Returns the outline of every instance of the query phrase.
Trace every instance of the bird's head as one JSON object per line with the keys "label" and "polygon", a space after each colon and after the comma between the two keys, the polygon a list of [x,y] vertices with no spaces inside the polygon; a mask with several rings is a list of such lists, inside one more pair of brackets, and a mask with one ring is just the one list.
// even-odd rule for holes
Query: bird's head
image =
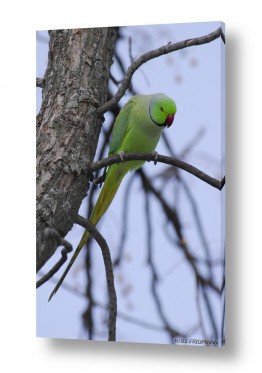
{"label": "bird's head", "polygon": [[149,108],[149,114],[152,121],[158,126],[163,127],[167,127],[169,128],[172,124],[177,110],[175,102],[170,98],[164,94],[160,93],[153,95],[150,101]]}

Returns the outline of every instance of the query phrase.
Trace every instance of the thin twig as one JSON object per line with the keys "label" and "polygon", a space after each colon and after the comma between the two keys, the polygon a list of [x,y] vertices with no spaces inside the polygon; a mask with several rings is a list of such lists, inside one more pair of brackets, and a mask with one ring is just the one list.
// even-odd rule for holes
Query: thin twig
{"label": "thin twig", "polygon": [[[220,181],[208,175],[202,171],[191,165],[180,160],[170,157],[158,154],[157,162],[171,165],[180,168],[189,173],[193,175],[217,189],[220,190],[222,189],[225,183],[225,177]],[[153,161],[155,162],[155,153],[121,153],[121,157],[119,154],[113,155],[107,158],[92,163],[88,166],[86,170],[87,174],[92,173],[104,167],[124,161],[140,160],[149,161],[147,162]]]}
{"label": "thin twig", "polygon": [[[184,189],[185,192],[192,207],[193,213],[196,223],[198,233],[202,242],[203,247],[205,251],[207,259],[207,264],[209,272],[210,279],[212,279],[212,271],[210,251],[208,243],[204,232],[204,228],[200,218],[199,210],[196,202],[190,189],[178,170],[176,171],[176,177]],[[202,128],[198,133],[186,146],[182,152],[179,156],[179,158],[183,158],[192,148],[195,144],[198,139],[203,135],[204,132]],[[165,144],[172,157],[175,157],[175,154],[167,137],[165,135],[164,138]]]}
{"label": "thin twig", "polygon": [[[88,335],[88,339],[91,340],[93,339],[94,331],[94,323],[93,310],[94,306],[93,297],[93,291],[92,270],[91,272],[92,259],[91,250],[86,250],[85,261],[86,272],[87,276],[86,295],[88,302],[87,308],[85,310],[82,315],[82,320],[85,328],[86,328]],[[88,249],[89,244],[90,246],[90,242],[89,240],[86,244]]]}
{"label": "thin twig", "polygon": [[111,72],[110,74],[110,78],[113,83],[117,86],[119,86],[121,82],[121,81],[116,79],[112,74]]}
{"label": "thin twig", "polygon": [[58,271],[66,261],[67,259],[67,254],[73,250],[72,245],[62,237],[60,235],[55,229],[47,228],[46,228],[43,233],[43,239],[55,239],[57,246],[63,245],[64,247],[61,251],[61,257],[59,260],[52,268],[49,272],[36,282],[36,288],[40,287],[42,285],[50,279],[54,274],[58,272]]}
{"label": "thin twig", "polygon": [[130,36],[128,39],[129,53],[129,57],[132,64],[134,62],[134,58],[132,54],[132,39]]}
{"label": "thin twig", "polygon": [[123,203],[122,218],[121,220],[122,222],[121,234],[118,247],[116,251],[117,251],[116,259],[115,259],[113,264],[115,268],[115,266],[119,266],[122,258],[123,257],[124,247],[128,232],[128,220],[129,202],[131,195],[132,195],[130,191],[134,181],[136,180],[135,173],[133,173],[133,174],[130,178],[125,191]]}
{"label": "thin twig", "polygon": [[[85,258],[86,275],[87,279],[86,292],[87,303],[88,303],[86,308],[82,314],[82,319],[84,327],[87,331],[89,340],[92,340],[93,338],[95,328],[94,321],[94,295],[92,269],[91,271],[92,261],[92,250],[88,250],[91,246],[91,242],[93,237],[91,236],[89,240],[85,244],[86,251]],[[88,201],[87,212],[86,216],[88,217],[90,216],[94,206],[94,196],[96,187],[94,182],[91,187],[89,191],[89,196]]]}
{"label": "thin twig", "polygon": [[175,210],[170,207],[162,196],[154,187],[149,181],[142,169],[138,171],[141,177],[143,182],[144,188],[153,193],[157,198],[161,204],[166,215],[168,219],[173,225],[176,232],[178,236],[180,245],[179,246],[183,251],[186,258],[188,262],[192,268],[195,274],[197,284],[202,288],[203,296],[212,327],[213,327],[214,335],[217,336],[217,330],[211,306],[210,302],[207,296],[207,287],[209,287],[213,290],[220,296],[221,290],[214,283],[211,276],[208,278],[203,277],[200,273],[198,269],[196,264],[197,260],[190,252],[187,244],[184,239],[179,218]]}
{"label": "thin twig", "polygon": [[157,199],[161,205],[168,219],[172,224],[177,234],[179,241],[179,246],[183,251],[185,256],[193,270],[199,283],[204,287],[205,286],[209,287],[213,290],[219,295],[221,291],[220,288],[209,278],[204,277],[200,274],[196,264],[195,257],[191,253],[189,249],[185,239],[183,235],[181,224],[178,216],[176,210],[172,209],[168,204],[161,194],[150,182],[150,181],[145,174],[143,170],[139,169],[137,172],[141,177],[144,188],[153,194]]}
{"label": "thin twig", "polygon": [[201,308],[200,301],[200,294],[201,286],[197,280],[197,282],[195,299],[196,301],[196,306],[198,314],[198,316],[200,324],[200,328],[202,332],[204,339],[208,339],[208,333],[207,335],[204,319],[205,321],[204,316]]}
{"label": "thin twig", "polygon": [[147,52],[134,61],[130,66],[127,71],[122,81],[121,85],[113,98],[106,103],[99,107],[97,110],[98,116],[103,114],[117,104],[124,95],[126,91],[130,85],[132,77],[136,70],[142,65],[146,62],[154,58],[179,50],[189,47],[199,45],[206,44],[213,41],[218,38],[221,37],[225,43],[225,39],[221,26],[217,30],[207,35],[200,37],[189,39],[179,42],[172,44],[169,43],[166,45],[151,51]]}
{"label": "thin twig", "polygon": [[[120,311],[117,312],[117,317],[129,323],[140,326],[140,327],[152,330],[159,332],[165,332],[166,330],[164,326],[163,326],[148,322],[147,320],[143,320],[139,318],[130,315],[124,312]],[[61,286],[63,287],[63,289],[78,297],[86,298],[86,294],[80,291],[79,289],[72,286],[64,282]],[[93,300],[93,306],[96,307],[100,308],[104,310],[108,310],[108,305],[102,303],[95,300]],[[192,334],[186,334],[181,331],[177,332],[179,336],[189,336]],[[53,282],[57,284],[57,279],[54,278],[49,280]],[[42,273],[40,270],[39,274],[41,275]],[[193,329],[194,327],[190,328]]]}
{"label": "thin twig", "polygon": [[191,190],[183,178],[182,179],[178,173],[178,179],[184,190],[191,205],[192,209],[192,214],[196,225],[197,231],[207,258],[206,263],[208,270],[210,279],[214,280],[213,279],[212,263],[211,259],[210,250],[207,238],[205,233],[204,226],[201,219],[198,206],[192,193]]}
{"label": "thin twig", "polygon": [[[115,51],[115,58],[119,65],[119,67],[124,77],[126,71],[123,62],[120,57],[116,49]],[[135,93],[132,84],[132,83],[130,80],[129,85],[126,90],[128,89],[132,95],[133,95],[137,94]],[[112,110],[115,106],[116,105],[111,105],[113,106],[106,110]],[[112,98],[112,97],[108,100],[110,101]],[[123,81],[122,79],[120,83]],[[97,114],[101,115],[100,113]],[[119,83],[118,87],[120,85]],[[120,101],[119,99],[118,102]]]}
{"label": "thin twig", "polygon": [[206,131],[206,129],[205,127],[201,127],[199,130],[189,142],[182,150],[179,154],[179,155],[181,159],[185,159],[185,158],[189,152],[192,152],[192,150],[203,137]]}
{"label": "thin twig", "polygon": [[88,230],[93,237],[97,242],[101,249],[104,262],[105,270],[106,274],[107,284],[109,299],[109,309],[108,332],[108,341],[116,341],[116,327],[117,305],[117,298],[114,283],[114,277],[111,258],[110,251],[106,241],[93,224],[79,215],[78,215],[75,222],[83,227]]}
{"label": "thin twig", "polygon": [[211,338],[217,339],[219,338],[218,331],[215,319],[213,310],[212,309],[212,303],[210,297],[208,297],[207,290],[205,287],[201,286],[200,288],[201,288],[203,296],[203,300],[205,301],[207,313],[208,313],[210,321],[213,331],[213,337]]}
{"label": "thin twig", "polygon": [[170,325],[166,316],[164,312],[164,308],[161,302],[157,289],[158,280],[158,276],[152,253],[153,249],[153,232],[151,218],[152,215],[150,210],[149,195],[146,188],[144,189],[145,201],[145,212],[147,232],[147,262],[151,271],[151,291],[159,316],[163,323],[165,330],[166,330],[170,340],[170,343],[174,343],[174,338],[179,337],[185,337],[185,335],[182,335]]}

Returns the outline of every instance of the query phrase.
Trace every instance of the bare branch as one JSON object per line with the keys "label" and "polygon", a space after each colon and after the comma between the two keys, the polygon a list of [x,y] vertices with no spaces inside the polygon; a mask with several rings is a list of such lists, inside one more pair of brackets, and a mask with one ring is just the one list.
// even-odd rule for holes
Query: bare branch
{"label": "bare branch", "polygon": [[[140,326],[140,327],[153,330],[159,332],[165,332],[166,330],[164,326],[159,325],[151,323],[146,320],[143,320],[130,315],[124,312],[118,311],[117,313],[117,317],[129,323]],[[79,289],[72,286],[64,282],[61,286],[63,287],[63,289],[67,291],[76,296],[85,298],[86,294],[80,291]],[[104,310],[108,310],[108,306],[105,304],[95,300],[93,300],[93,305]],[[176,333],[180,336],[191,336],[190,331],[194,331],[194,330],[197,326],[199,329],[199,325],[195,326],[193,326],[189,332],[190,333],[183,333],[181,330]],[[58,280],[52,277],[51,281],[55,283],[57,283]],[[39,274],[42,275],[42,273],[40,270]]]}
{"label": "bare branch", "polygon": [[[82,314],[82,319],[84,326],[87,331],[89,340],[92,340],[94,335],[94,317],[93,312],[94,308],[93,289],[93,282],[91,266],[92,265],[91,254],[91,250],[86,250],[85,261],[85,265],[87,278],[86,293],[86,297],[88,301],[88,303],[87,307],[85,310]],[[89,248],[90,242],[89,240],[86,244],[88,249]]]}
{"label": "bare branch", "polygon": [[101,115],[112,108],[113,106],[117,104],[124,95],[126,91],[130,85],[132,77],[136,70],[142,65],[146,62],[150,60],[169,53],[189,47],[199,45],[206,44],[213,41],[218,38],[221,37],[224,43],[225,42],[225,38],[221,27],[215,31],[209,34],[204,36],[186,40],[179,42],[171,44],[169,43],[166,45],[151,51],[147,52],[134,61],[130,66],[127,71],[122,81],[122,83],[114,97],[106,103],[101,106],[97,109],[97,114]]}
{"label": "bare branch", "polygon": [[147,262],[151,271],[151,291],[159,316],[163,323],[164,327],[167,332],[170,339],[170,343],[174,343],[174,338],[180,336],[185,336],[181,334],[171,326],[164,312],[164,308],[161,302],[161,299],[158,293],[157,288],[158,280],[158,276],[155,264],[153,258],[153,232],[151,219],[152,215],[150,210],[149,195],[146,189],[144,189],[145,195],[145,213],[147,232]]}
{"label": "bare branch", "polygon": [[134,61],[134,59],[132,53],[132,39],[130,36],[128,39],[129,53],[129,57],[131,61],[132,64]]}
{"label": "bare branch", "polygon": [[90,232],[90,233],[97,242],[101,249],[105,267],[107,283],[109,299],[109,309],[108,332],[108,341],[116,341],[116,327],[117,305],[117,298],[114,283],[114,277],[111,258],[110,251],[106,241],[93,224],[79,215],[78,215],[76,219],[76,223],[82,226]]}
{"label": "bare branch", "polygon": [[43,88],[44,88],[45,84],[45,79],[43,78],[36,78],[36,87]]}
{"label": "bare branch", "polygon": [[202,246],[206,254],[206,259],[207,257],[206,263],[209,274],[210,279],[213,279],[212,267],[212,263],[211,259],[210,250],[208,242],[202,222],[197,204],[193,195],[189,187],[183,178],[180,177],[180,175],[177,175],[179,181],[183,188],[185,193],[186,193],[188,200],[191,205],[193,218],[194,218],[198,234],[202,244]]}
{"label": "bare branch", "polygon": [[172,224],[177,234],[179,241],[178,247],[183,251],[185,256],[193,270],[197,279],[202,287],[206,286],[211,288],[213,290],[218,294],[222,293],[220,289],[212,280],[213,279],[203,277],[199,271],[197,267],[195,257],[191,253],[188,246],[183,234],[180,220],[175,209],[170,207],[159,191],[150,183],[150,181],[145,174],[141,168],[137,171],[140,176],[145,190],[151,192],[157,199],[161,205],[168,219]]}
{"label": "bare branch", "polygon": [[49,239],[53,239],[57,242],[57,246],[62,245],[65,247],[61,250],[61,257],[59,261],[53,266],[49,272],[40,279],[38,280],[36,284],[36,288],[40,287],[42,285],[50,279],[54,274],[58,272],[58,271],[66,261],[67,259],[67,254],[73,250],[72,245],[67,241],[63,238],[60,235],[55,229],[47,228],[44,229],[42,239],[49,240]]}
{"label": "bare branch", "polygon": [[217,328],[215,319],[213,310],[212,309],[212,303],[210,299],[210,297],[208,297],[207,290],[205,287],[201,286],[200,287],[200,288],[202,291],[204,301],[205,301],[207,313],[208,313],[211,324],[213,331],[213,337],[214,339],[218,339],[219,338],[218,334],[218,330]]}
{"label": "bare branch", "polygon": [[122,223],[121,234],[118,247],[116,251],[117,251],[116,259],[115,259],[113,264],[115,268],[115,266],[119,266],[123,256],[125,242],[127,238],[128,232],[128,218],[129,204],[131,193],[131,187],[133,186],[133,182],[136,180],[135,173],[130,177],[130,178],[128,183],[126,189],[123,202],[122,218],[121,219]]}
{"label": "bare branch", "polygon": [[[220,190],[222,189],[225,183],[225,177],[220,181],[206,174],[202,171],[193,166],[186,163],[180,160],[170,157],[158,154],[157,161],[158,162],[171,165],[180,168],[189,173],[190,173],[200,179],[217,189]],[[125,161],[140,160],[144,160],[149,162],[151,161],[155,161],[155,153],[121,153],[121,157],[117,154],[90,164],[87,168],[87,174],[88,174],[110,165],[122,162],[122,158]]]}
{"label": "bare branch", "polygon": [[205,127],[201,127],[197,133],[193,137],[180,153],[179,157],[182,159],[185,159],[186,155],[190,152],[192,152],[193,147],[195,147],[197,143],[201,140],[206,131],[206,129]]}

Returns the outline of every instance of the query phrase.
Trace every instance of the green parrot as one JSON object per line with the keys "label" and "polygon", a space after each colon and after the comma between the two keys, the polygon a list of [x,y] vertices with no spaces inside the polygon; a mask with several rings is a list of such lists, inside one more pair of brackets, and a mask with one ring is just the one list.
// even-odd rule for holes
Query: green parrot
{"label": "green parrot", "polygon": [[[160,138],[163,129],[172,125],[177,110],[175,102],[164,94],[158,93],[151,95],[137,95],[131,98],[121,110],[115,121],[112,133],[112,137],[109,149],[109,156],[115,154],[120,154],[132,152],[154,152]],[[104,184],[94,208],[89,219],[95,226],[107,210],[111,203],[119,187],[122,180],[127,172],[141,167],[145,161],[135,160],[111,165],[106,174]],[[50,296],[49,301],[55,293],[56,293],[74,262],[90,235],[89,231],[86,230],[83,235],[79,244],[67,267]]]}

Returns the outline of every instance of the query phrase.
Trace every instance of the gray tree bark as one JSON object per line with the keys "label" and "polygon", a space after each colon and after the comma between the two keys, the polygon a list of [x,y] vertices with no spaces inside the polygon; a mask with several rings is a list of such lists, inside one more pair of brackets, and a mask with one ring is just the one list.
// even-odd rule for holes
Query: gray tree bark
{"label": "gray tree bark", "polygon": [[86,170],[89,163],[93,161],[95,154],[102,122],[101,116],[97,115],[97,108],[106,102],[109,74],[117,32],[117,28],[97,28],[92,29],[58,30],[50,32],[50,39],[48,64],[44,80],[42,107],[37,117],[37,270],[41,269],[54,253],[57,247],[58,242],[46,237],[43,233],[46,227],[54,229],[64,238],[73,225],[81,203],[88,190],[89,180]]}

